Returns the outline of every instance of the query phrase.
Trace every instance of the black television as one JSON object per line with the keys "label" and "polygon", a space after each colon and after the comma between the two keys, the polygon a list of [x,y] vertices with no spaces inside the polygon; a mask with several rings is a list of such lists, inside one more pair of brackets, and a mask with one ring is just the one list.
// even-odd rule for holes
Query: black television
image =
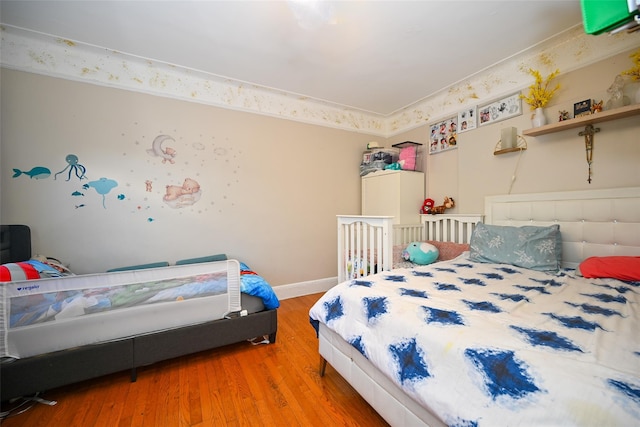
{"label": "black television", "polygon": [[608,32],[615,32],[625,30],[636,30],[640,29],[640,0],[581,0],[581,7],[583,19],[583,25],[586,33],[596,35]]}

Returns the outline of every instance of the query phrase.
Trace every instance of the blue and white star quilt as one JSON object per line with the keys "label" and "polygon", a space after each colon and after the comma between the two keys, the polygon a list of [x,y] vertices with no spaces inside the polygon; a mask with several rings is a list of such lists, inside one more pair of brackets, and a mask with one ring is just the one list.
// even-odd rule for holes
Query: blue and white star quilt
{"label": "blue and white star quilt", "polygon": [[470,262],[467,252],[456,259],[411,269],[398,269],[339,284],[327,292],[310,310],[310,321],[317,328],[320,321],[341,336],[415,400],[451,426],[628,426],[640,424],[640,282],[624,282],[612,279],[584,279],[568,269],[553,274],[500,264]]}

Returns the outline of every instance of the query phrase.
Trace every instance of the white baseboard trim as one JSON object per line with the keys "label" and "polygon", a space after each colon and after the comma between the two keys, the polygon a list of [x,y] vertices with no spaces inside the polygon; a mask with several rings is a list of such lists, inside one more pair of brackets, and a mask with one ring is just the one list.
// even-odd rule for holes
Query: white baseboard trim
{"label": "white baseboard trim", "polygon": [[333,277],[331,278],[321,279],[278,286],[274,286],[273,289],[278,298],[282,300],[316,293],[325,292],[337,284],[337,277]]}

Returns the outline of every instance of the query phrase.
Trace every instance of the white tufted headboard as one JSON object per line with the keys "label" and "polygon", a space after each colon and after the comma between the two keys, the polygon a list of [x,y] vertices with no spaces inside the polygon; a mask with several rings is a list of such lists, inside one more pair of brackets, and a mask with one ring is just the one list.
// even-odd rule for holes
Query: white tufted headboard
{"label": "white tufted headboard", "polygon": [[606,256],[617,255],[640,256],[640,187],[605,189],[564,192],[491,196],[485,197],[485,220],[487,224],[516,226],[529,225],[547,226],[553,224],[559,224],[563,243],[563,266],[574,268],[584,259],[591,256]]}

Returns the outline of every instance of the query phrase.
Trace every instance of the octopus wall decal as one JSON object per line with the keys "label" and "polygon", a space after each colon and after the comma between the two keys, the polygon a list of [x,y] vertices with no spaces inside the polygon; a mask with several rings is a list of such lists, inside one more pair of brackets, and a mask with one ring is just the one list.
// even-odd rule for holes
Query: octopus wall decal
{"label": "octopus wall decal", "polygon": [[68,154],[65,159],[68,164],[63,170],[59,172],[54,175],[54,180],[56,179],[58,174],[62,173],[68,169],[68,177],[65,181],[70,181],[72,172],[75,172],[76,177],[82,180],[88,178],[85,176],[86,172],[86,168],[82,165],[78,163],[79,160],[77,156],[73,154]]}

